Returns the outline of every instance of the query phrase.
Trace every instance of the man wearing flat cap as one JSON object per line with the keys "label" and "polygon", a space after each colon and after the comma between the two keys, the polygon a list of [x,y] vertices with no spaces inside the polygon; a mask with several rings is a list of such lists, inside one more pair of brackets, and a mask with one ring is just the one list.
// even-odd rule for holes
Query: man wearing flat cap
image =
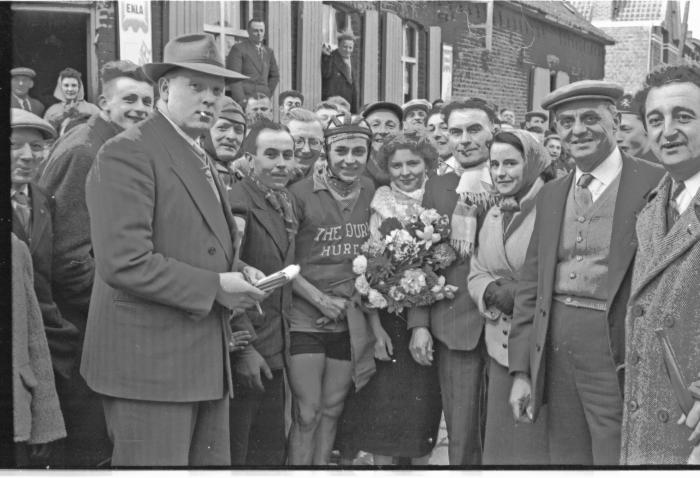
{"label": "man wearing flat cap", "polygon": [[114,445],[111,466],[225,466],[230,463],[228,409],[232,387],[228,349],[233,340],[229,320],[233,309],[247,309],[266,296],[243,278],[242,270],[254,281],[262,277],[262,272],[239,263],[235,244],[236,231],[225,189],[201,145],[201,138],[218,117],[226,79],[240,80],[242,75],[223,68],[215,40],[205,33],[176,37],[164,47],[164,62],[143,65],[144,74],[158,85],[159,99],[154,115],[108,140],[99,152],[86,181],[86,199],[90,217],[95,273],[80,370],[90,388],[102,395],[107,427]]}
{"label": "man wearing flat cap", "polygon": [[617,107],[620,114],[620,127],[616,136],[619,149],[623,152],[631,156],[637,157],[655,163],[660,163],[652,149],[641,115],[641,108],[638,91],[637,95],[625,94],[617,101]]}
{"label": "man wearing flat cap", "polygon": [[351,113],[357,113],[359,107],[358,86],[358,78],[357,73],[352,65],[352,54],[354,50],[356,38],[351,32],[343,32],[338,35],[338,47],[331,51],[330,45],[323,45],[321,62],[322,78],[322,101],[334,96],[340,96],[349,102]]}
{"label": "man wearing flat cap", "polygon": [[559,88],[544,98],[542,105],[554,116],[557,131],[576,164],[574,171],[545,185],[537,198],[537,216],[516,296],[508,349],[510,372],[514,377],[510,400],[515,418],[523,422],[535,421],[542,404],[547,403],[550,464],[617,465],[620,454],[620,432],[622,417],[622,383],[625,357],[624,322],[636,245],[634,228],[636,215],[646,203],[645,196],[659,181],[662,171],[659,167],[619,152],[615,138],[620,118],[614,103],[624,93],[618,84],[597,80],[584,80]]}
{"label": "man wearing flat cap", "polygon": [[11,99],[11,108],[19,108],[31,112],[41,117],[45,109],[44,105],[38,100],[29,96],[29,92],[33,87],[36,74],[33,69],[24,67],[18,67],[10,70],[11,78],[11,88],[12,92]]}
{"label": "man wearing flat cap", "polygon": [[[144,120],[153,110],[153,88],[139,67],[131,61],[110,61],[101,68],[101,93],[98,103],[102,112],[90,117],[88,121],[70,130],[59,139],[52,149],[39,182],[55,199],[54,248],[54,292],[57,303],[63,315],[81,331],[81,343],[87,319],[95,267],[92,251],[88,210],[85,200],[85,180],[99,150],[107,140]],[[107,435],[101,398],[86,385],[78,370],[81,352],[79,343],[72,352],[65,374],[57,374],[56,382],[68,432],[64,454],[65,466],[94,466],[111,456],[111,444]]]}
{"label": "man wearing flat cap", "polygon": [[233,166],[247,132],[246,118],[242,108],[232,98],[226,97],[222,101],[221,111],[216,121],[210,129],[204,140],[204,149],[214,161],[215,169],[226,190],[230,190],[232,186],[239,178]]}
{"label": "man wearing flat cap", "polygon": [[424,136],[425,128],[425,122],[427,118],[428,112],[431,108],[431,103],[424,99],[415,99],[406,103],[402,106],[403,114],[403,126],[404,134],[414,139],[418,140]]}

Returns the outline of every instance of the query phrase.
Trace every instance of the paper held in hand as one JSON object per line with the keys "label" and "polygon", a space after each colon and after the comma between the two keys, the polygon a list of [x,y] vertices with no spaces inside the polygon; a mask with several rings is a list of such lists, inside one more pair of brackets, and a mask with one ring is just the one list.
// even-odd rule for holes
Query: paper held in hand
{"label": "paper held in hand", "polygon": [[300,273],[300,266],[296,265],[289,265],[283,269],[264,278],[254,284],[256,287],[264,292],[267,292],[286,284],[295,278]]}

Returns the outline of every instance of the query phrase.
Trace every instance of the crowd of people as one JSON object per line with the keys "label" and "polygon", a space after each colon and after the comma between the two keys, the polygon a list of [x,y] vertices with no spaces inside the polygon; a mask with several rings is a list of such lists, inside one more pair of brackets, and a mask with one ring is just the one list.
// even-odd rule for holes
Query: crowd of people
{"label": "crowd of people", "polygon": [[[444,415],[450,465],[620,465],[700,463],[700,298],[700,65],[664,66],[649,73],[642,91],[625,95],[622,86],[602,80],[583,80],[555,89],[519,125],[513,110],[476,97],[450,101],[414,99],[402,105],[381,101],[360,107],[351,59],[355,37],[341,32],[337,50],[323,49],[323,102],[308,110],[299,91],[280,92],[276,112],[271,99],[280,79],[273,51],[264,45],[265,23],[254,18],[249,24],[249,39],[233,47],[222,65],[215,40],[206,33],[176,37],[165,46],[163,62],[138,66],[128,61],[111,61],[102,68],[98,105],[85,102],[80,73],[68,67],[59,74],[55,97],[61,101],[47,109],[28,95],[35,72],[25,66],[12,69],[11,143],[13,296],[13,355],[16,461],[24,467],[232,466],[300,466],[351,465],[360,451],[371,454],[375,466],[427,465]],[[407,224],[417,209],[447,217],[455,259],[443,272],[446,283],[458,288],[452,297],[401,311],[367,307],[359,297],[354,262],[370,239],[381,241],[387,219]],[[274,290],[256,286],[263,278],[293,264],[301,267],[298,276]]]}

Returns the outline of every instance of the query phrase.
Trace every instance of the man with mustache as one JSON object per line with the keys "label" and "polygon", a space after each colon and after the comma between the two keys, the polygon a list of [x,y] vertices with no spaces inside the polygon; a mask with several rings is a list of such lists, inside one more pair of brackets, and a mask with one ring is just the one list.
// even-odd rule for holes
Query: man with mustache
{"label": "man with mustache", "polygon": [[95,267],[92,251],[89,216],[85,198],[85,180],[99,150],[106,141],[143,120],[151,113],[153,105],[153,88],[139,66],[129,61],[112,61],[102,67],[102,93],[98,100],[102,112],[91,117],[87,123],[77,126],[60,138],[50,153],[39,183],[55,197],[53,278],[55,299],[62,314],[80,330],[80,340],[66,357],[65,367],[56,374],[56,382],[68,432],[64,454],[65,466],[94,466],[109,458],[111,445],[107,436],[100,397],[90,390],[78,372],[84,331],[87,319]]}
{"label": "man with mustache", "polygon": [[323,137],[323,129],[320,118],[315,114],[307,110],[300,108],[295,108],[289,112],[289,121],[287,125],[295,143],[295,155],[296,161],[295,170],[290,181],[290,185],[312,174],[317,161],[324,156]]}
{"label": "man with mustache", "polygon": [[640,92],[635,95],[625,94],[617,103],[617,108],[621,115],[620,126],[616,136],[618,145],[621,151],[631,156],[637,157],[655,163],[660,163],[651,147],[651,143],[648,137],[643,120],[641,116],[641,107],[639,98]]}
{"label": "man with mustache", "polygon": [[633,260],[636,250],[634,227],[636,216],[646,202],[645,196],[658,182],[663,172],[658,166],[626,155],[617,148],[615,135],[620,123],[615,103],[624,92],[618,84],[597,80],[584,80],[561,87],[545,97],[541,105],[554,116],[557,132],[577,165],[574,171],[545,185],[537,198],[537,216],[517,290],[508,347],[510,373],[514,376],[510,401],[515,419],[526,423],[537,419],[537,414],[545,399],[547,404],[547,431],[551,465],[615,465],[619,462],[622,413],[622,373],[625,359],[624,323]]}
{"label": "man with mustache", "polygon": [[221,113],[205,138],[204,149],[214,161],[215,169],[225,187],[229,190],[238,179],[237,172],[232,164],[239,155],[239,150],[247,133],[246,119],[243,110],[233,99],[226,97],[222,100]]}

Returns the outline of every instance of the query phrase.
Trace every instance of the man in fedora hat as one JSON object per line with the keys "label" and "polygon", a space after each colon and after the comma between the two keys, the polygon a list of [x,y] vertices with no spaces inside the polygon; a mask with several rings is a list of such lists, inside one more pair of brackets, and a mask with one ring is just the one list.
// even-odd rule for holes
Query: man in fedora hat
{"label": "man in fedora hat", "polygon": [[209,34],[196,34],[176,37],[164,47],[164,62],[143,65],[144,73],[157,84],[159,95],[157,110],[150,118],[110,139],[100,150],[86,181],[86,197],[91,223],[91,233],[96,269],[80,370],[89,387],[102,395],[107,427],[113,442],[112,466],[224,466],[230,463],[228,416],[229,395],[232,389],[228,348],[234,345],[229,321],[232,310],[249,308],[266,295],[246,281],[241,270],[254,281],[262,277],[262,272],[239,263],[235,244],[236,230],[226,192],[199,142],[219,114],[226,79],[240,80],[244,76],[223,67],[215,41]]}
{"label": "man in fedora hat", "polygon": [[247,24],[248,39],[242,41],[233,45],[226,59],[226,67],[247,76],[246,80],[233,83],[231,90],[233,99],[241,105],[247,97],[257,93],[262,93],[270,98],[279,83],[279,71],[273,50],[263,43],[266,31],[265,24],[261,19],[253,18]]}
{"label": "man in fedora hat", "polygon": [[537,198],[537,216],[516,296],[508,346],[510,372],[514,377],[510,399],[514,417],[521,422],[535,421],[542,403],[547,402],[547,431],[551,464],[617,465],[620,454],[622,407],[622,374],[625,358],[624,324],[633,260],[636,251],[635,218],[646,202],[645,196],[658,182],[663,172],[658,166],[626,155],[618,150],[615,134],[620,125],[615,102],[624,93],[618,84],[596,80],[583,80],[559,88],[544,98],[542,106],[551,112],[559,135],[575,162],[575,171],[544,185]]}
{"label": "man in fedora hat", "polygon": [[358,87],[358,80],[357,73],[352,65],[352,55],[354,48],[356,38],[351,32],[348,31],[338,34],[338,48],[331,51],[330,45],[323,45],[321,62],[322,74],[322,100],[338,95],[344,98],[351,104],[351,113],[357,113],[359,108]]}
{"label": "man in fedora hat", "polygon": [[11,99],[11,107],[23,109],[39,116],[43,115],[45,108],[43,104],[38,100],[29,96],[29,92],[33,87],[36,74],[33,69],[24,67],[18,67],[10,70],[11,78],[11,88],[12,92]]}

